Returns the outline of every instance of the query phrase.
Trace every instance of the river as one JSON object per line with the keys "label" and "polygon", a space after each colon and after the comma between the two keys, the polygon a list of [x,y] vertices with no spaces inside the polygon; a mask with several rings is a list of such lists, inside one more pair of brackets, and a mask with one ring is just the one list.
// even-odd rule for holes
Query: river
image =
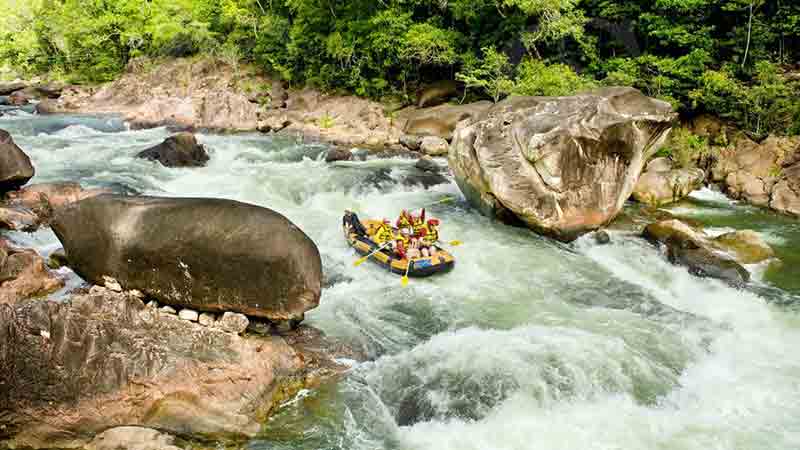
{"label": "river", "polygon": [[[118,117],[36,116],[17,111],[0,118],[0,124],[32,158],[37,171],[34,182],[77,180],[86,187],[105,186],[123,192],[158,195],[224,197],[266,206],[281,212],[306,231],[321,249],[327,281],[319,308],[308,313],[306,322],[352,345],[367,357],[367,362],[355,363],[344,380],[301,395],[281,407],[260,436],[246,445],[246,449],[453,450],[769,449],[797,450],[800,444],[800,222],[731,202],[707,188],[694,194],[691,200],[669,209],[675,214],[700,220],[716,232],[749,227],[763,232],[784,262],[780,265],[754,267],[755,281],[742,291],[716,281],[692,277],[682,268],[670,265],[654,247],[623,231],[612,231],[612,244],[600,246],[587,236],[569,246],[488,220],[467,207],[453,182],[428,188],[403,182],[416,174],[412,161],[397,158],[330,165],[319,159],[326,147],[255,134],[220,135],[202,134],[197,138],[208,147],[211,159],[206,168],[172,169],[134,158],[136,153],[170,135],[165,128],[130,131]],[[354,209],[364,217],[396,217],[402,207],[422,206],[451,195],[457,200],[428,207],[428,215],[442,219],[442,239],[464,242],[452,250],[458,260],[455,270],[444,276],[415,281],[403,288],[399,278],[369,264],[353,267],[356,257],[342,239],[340,226],[343,209]],[[31,235],[17,234],[13,237],[47,254],[59,246],[52,232],[45,230]]]}

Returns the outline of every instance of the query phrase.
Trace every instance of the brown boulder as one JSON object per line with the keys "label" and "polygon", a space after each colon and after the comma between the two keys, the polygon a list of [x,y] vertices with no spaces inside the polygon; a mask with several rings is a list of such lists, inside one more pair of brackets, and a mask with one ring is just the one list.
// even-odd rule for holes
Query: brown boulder
{"label": "brown boulder", "polygon": [[669,103],[649,98],[633,88],[608,88],[570,97],[511,97],[492,107],[480,121],[457,128],[449,154],[449,165],[461,190],[470,203],[489,216],[516,218],[539,232],[564,240],[572,240],[581,234],[600,227],[613,219],[631,194],[645,162],[665,141],[675,116]]}
{"label": "brown boulder", "polygon": [[334,147],[326,152],[325,161],[329,163],[339,161],[348,161],[352,159],[353,155],[351,151],[344,148],[338,147]]}
{"label": "brown boulder", "polygon": [[14,142],[10,134],[4,130],[0,130],[0,194],[9,191],[17,189],[29,181],[34,176],[35,171],[30,159]]}
{"label": "brown boulder", "polygon": [[[0,431],[0,447],[23,448],[67,448],[83,446],[99,433],[120,426],[141,426],[200,439],[220,440],[254,436],[274,407],[321,376],[338,373],[342,369],[330,359],[287,343],[287,339],[275,336],[244,338],[180,319],[145,306],[136,295],[93,287],[89,293],[75,295],[63,301],[35,301],[0,307],[0,407],[3,427]],[[325,349],[324,343],[318,340],[315,346]]]}
{"label": "brown boulder", "polygon": [[157,161],[166,167],[200,167],[205,166],[209,159],[209,157],[203,145],[199,144],[193,134],[188,132],[182,132],[167,138],[160,144],[145,150],[136,155],[138,158],[147,159],[153,161]]}

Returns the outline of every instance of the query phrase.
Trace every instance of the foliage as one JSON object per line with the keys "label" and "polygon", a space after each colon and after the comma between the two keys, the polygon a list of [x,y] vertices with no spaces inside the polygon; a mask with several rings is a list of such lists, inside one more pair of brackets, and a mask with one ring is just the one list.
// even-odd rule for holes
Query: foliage
{"label": "foliage", "polygon": [[498,51],[493,47],[486,47],[482,49],[483,55],[482,60],[474,59],[467,59],[465,63],[464,70],[456,75],[456,79],[465,83],[466,88],[477,88],[481,89],[492,98],[495,103],[499,101],[501,97],[510,93],[513,89],[514,85],[510,77],[511,67],[508,57],[504,54]]}
{"label": "foliage", "polygon": [[186,56],[209,53],[236,67],[240,58],[294,84],[305,84],[377,98],[388,96],[410,99],[421,85],[444,79],[464,81],[472,93],[498,100],[506,95],[564,95],[598,84],[634,86],[649,95],[669,101],[685,116],[708,112],[724,117],[754,135],[800,132],[800,97],[788,63],[800,60],[800,2],[785,0],[381,0],[0,0],[0,65],[22,76],[48,73],[79,82],[110,81],[136,56]]}
{"label": "foliage", "polygon": [[789,81],[776,65],[766,62],[756,63],[755,75],[749,83],[739,80],[731,68],[707,71],[701,76],[699,86],[690,92],[694,109],[701,109],[734,122],[741,128],[757,138],[763,137],[770,133],[793,134],[800,132],[800,103],[797,99],[800,94],[800,83]]}
{"label": "foliage", "polygon": [[711,149],[706,138],[695,135],[688,129],[681,127],[672,130],[668,141],[659,152],[657,156],[667,156],[671,158],[678,167],[687,168],[695,166],[697,161],[710,153]]}

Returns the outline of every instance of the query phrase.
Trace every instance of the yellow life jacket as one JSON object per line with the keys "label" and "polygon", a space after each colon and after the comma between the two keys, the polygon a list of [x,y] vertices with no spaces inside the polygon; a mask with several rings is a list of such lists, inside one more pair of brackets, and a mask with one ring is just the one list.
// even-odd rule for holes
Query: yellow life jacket
{"label": "yellow life jacket", "polygon": [[382,244],[388,241],[393,241],[394,237],[391,228],[387,224],[383,224],[378,227],[373,239],[377,244]]}
{"label": "yellow life jacket", "polygon": [[424,240],[426,244],[430,245],[434,245],[439,239],[438,231],[436,227],[432,225],[427,225],[424,227],[426,231],[424,236]]}

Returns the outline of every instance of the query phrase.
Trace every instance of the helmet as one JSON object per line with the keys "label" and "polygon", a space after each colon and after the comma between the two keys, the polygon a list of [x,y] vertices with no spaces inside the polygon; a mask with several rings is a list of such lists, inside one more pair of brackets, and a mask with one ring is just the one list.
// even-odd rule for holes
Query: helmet
{"label": "helmet", "polygon": [[384,218],[383,221],[384,224],[390,224],[390,221],[388,219]]}
{"label": "helmet", "polygon": [[440,223],[441,222],[437,219],[429,219],[427,223],[430,225],[434,226],[438,226]]}

